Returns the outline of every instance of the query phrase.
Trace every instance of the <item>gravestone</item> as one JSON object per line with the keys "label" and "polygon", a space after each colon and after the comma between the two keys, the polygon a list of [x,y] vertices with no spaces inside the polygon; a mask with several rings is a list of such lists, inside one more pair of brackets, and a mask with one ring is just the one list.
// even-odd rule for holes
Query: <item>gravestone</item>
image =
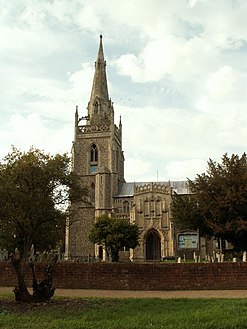
{"label": "gravestone", "polygon": [[247,254],[245,250],[243,253],[243,256],[242,261],[245,262],[246,262],[247,258]]}
{"label": "gravestone", "polygon": [[8,252],[6,249],[2,249],[4,250],[0,250],[0,261],[7,261],[8,259],[8,255],[9,257]]}

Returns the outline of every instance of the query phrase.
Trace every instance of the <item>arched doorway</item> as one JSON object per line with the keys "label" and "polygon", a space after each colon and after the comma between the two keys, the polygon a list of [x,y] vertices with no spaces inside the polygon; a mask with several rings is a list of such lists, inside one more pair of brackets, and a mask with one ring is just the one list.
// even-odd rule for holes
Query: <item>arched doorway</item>
{"label": "arched doorway", "polygon": [[147,233],[146,244],[146,260],[161,260],[161,243],[159,234],[154,228]]}

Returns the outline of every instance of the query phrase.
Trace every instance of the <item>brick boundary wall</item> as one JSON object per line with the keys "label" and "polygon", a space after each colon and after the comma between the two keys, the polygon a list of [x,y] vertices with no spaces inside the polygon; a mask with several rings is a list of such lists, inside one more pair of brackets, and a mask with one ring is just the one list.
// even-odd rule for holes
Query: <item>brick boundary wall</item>
{"label": "brick boundary wall", "polygon": [[[124,290],[210,290],[247,289],[247,263],[211,263],[181,264],[172,264],[144,263],[140,264],[134,263],[83,263],[59,262],[57,265],[54,280],[55,288],[82,289]],[[16,286],[17,279],[13,268],[11,262],[0,262],[0,286]],[[25,276],[27,284],[31,287],[31,272],[28,266],[25,270]],[[45,264],[37,264],[37,277],[41,277]]]}

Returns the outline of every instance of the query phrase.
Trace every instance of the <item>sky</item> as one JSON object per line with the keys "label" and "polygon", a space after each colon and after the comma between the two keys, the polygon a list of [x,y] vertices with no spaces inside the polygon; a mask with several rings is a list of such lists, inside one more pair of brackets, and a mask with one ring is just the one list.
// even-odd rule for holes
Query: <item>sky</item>
{"label": "sky", "polygon": [[170,181],[193,179],[199,174],[206,172],[208,159],[220,161],[224,153],[242,155],[246,150],[247,132],[247,31],[247,0],[93,0],[0,0],[0,138],[1,142],[0,153],[1,160],[10,150],[12,145],[24,151],[33,146],[52,154],[70,152],[74,133],[74,115],[77,104],[80,116],[85,116],[91,90],[100,34],[103,34],[103,45],[106,62],[109,94],[114,104],[116,125],[121,115],[123,127],[123,148],[125,156],[125,178],[127,182],[150,181]]}

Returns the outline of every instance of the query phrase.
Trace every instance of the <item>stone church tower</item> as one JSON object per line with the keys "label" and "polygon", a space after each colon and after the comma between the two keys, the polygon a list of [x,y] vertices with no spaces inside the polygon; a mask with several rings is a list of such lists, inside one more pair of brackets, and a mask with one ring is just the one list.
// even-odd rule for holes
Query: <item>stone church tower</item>
{"label": "stone church tower", "polygon": [[75,115],[75,128],[74,140],[72,148],[72,160],[73,166],[72,170],[80,177],[82,184],[88,188],[89,194],[89,198],[88,202],[79,206],[71,205],[70,219],[71,223],[67,233],[66,252],[67,257],[78,257],[88,255],[95,255],[94,245],[89,242],[88,236],[96,217],[104,214],[108,214],[112,212],[113,204],[113,195],[117,195],[119,182],[124,182],[124,158],[122,148],[122,131],[121,118],[118,128],[114,123],[114,110],[112,101],[109,97],[107,84],[106,69],[106,64],[103,51],[102,36],[100,36],[100,41],[97,59],[95,63],[95,71],[90,100],[87,108],[88,112],[86,117],[79,117],[77,107]]}
{"label": "stone church tower", "polygon": [[72,170],[79,176],[82,183],[89,190],[88,202],[84,203],[71,205],[69,218],[70,224],[67,229],[65,258],[70,259],[86,260],[89,255],[103,258],[103,247],[96,247],[89,241],[88,236],[97,217],[104,214],[121,218],[138,225],[140,232],[139,246],[133,250],[123,252],[125,259],[133,261],[159,260],[175,256],[175,233],[170,205],[172,193],[184,194],[188,192],[185,182],[152,182],[126,183],[124,177],[124,157],[122,147],[122,128],[121,119],[118,127],[114,122],[114,108],[108,93],[106,70],[106,64],[103,51],[102,36],[100,36],[99,50],[95,64],[95,71],[91,94],[87,109],[87,116],[79,117],[77,108],[75,115],[75,131],[72,152],[73,166]]}

